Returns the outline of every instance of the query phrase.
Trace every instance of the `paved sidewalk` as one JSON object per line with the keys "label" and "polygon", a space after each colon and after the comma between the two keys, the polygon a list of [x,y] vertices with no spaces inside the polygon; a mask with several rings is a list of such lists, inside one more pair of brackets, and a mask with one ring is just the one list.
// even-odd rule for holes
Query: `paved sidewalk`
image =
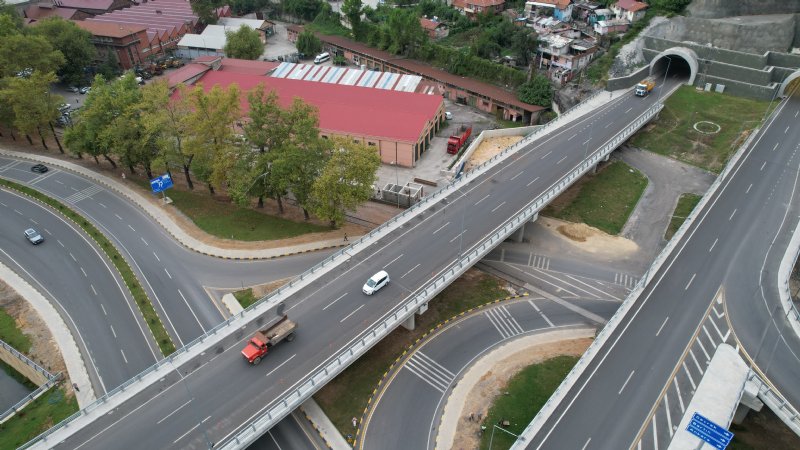
{"label": "paved sidewalk", "polygon": [[[346,246],[348,244],[340,238],[331,239],[282,247],[263,249],[228,249],[218,247],[202,242],[188,233],[168,214],[164,214],[158,202],[150,199],[120,182],[74,163],[43,155],[26,153],[0,148],[0,155],[44,163],[54,167],[80,175],[122,196],[148,214],[153,220],[164,228],[168,233],[185,247],[202,254],[228,259],[269,259],[301,253]],[[351,241],[358,240],[360,236],[348,236]]]}
{"label": "paved sidewalk", "polygon": [[300,408],[307,418],[322,437],[330,449],[335,450],[351,450],[352,448],[346,441],[327,416],[313,399],[309,398]]}

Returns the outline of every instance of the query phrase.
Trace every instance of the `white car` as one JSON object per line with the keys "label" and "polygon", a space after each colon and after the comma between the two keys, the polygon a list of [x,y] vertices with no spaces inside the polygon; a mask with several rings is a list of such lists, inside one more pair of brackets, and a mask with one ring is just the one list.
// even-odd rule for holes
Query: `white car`
{"label": "white car", "polygon": [[389,276],[387,272],[382,270],[372,276],[365,284],[361,290],[367,295],[372,295],[383,287],[389,284],[390,280]]}
{"label": "white car", "polygon": [[445,119],[448,120],[452,120],[453,118],[453,114],[451,112],[447,111],[445,113]]}

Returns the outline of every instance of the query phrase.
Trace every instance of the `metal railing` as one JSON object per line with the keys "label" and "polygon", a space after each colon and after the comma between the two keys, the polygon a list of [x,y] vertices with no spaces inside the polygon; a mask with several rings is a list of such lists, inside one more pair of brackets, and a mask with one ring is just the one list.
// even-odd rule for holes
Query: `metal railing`
{"label": "metal railing", "polygon": [[18,402],[0,415],[0,425],[11,418],[20,410],[52,388],[54,386],[61,380],[61,373],[57,373],[51,377],[48,381],[40,386],[35,390],[24,397]]}
{"label": "metal railing", "polygon": [[26,365],[34,369],[38,373],[42,375],[46,379],[51,379],[54,375],[39,365],[35,362],[31,360],[25,355],[18,351],[12,346],[1,339],[0,340],[0,346],[7,351],[13,356],[18,359]]}
{"label": "metal railing", "polygon": [[800,435],[800,414],[780,393],[776,391],[755,372],[751,371],[747,381],[754,383],[758,388],[758,396],[766,406],[767,405],[795,434]]}
{"label": "metal railing", "polygon": [[[560,117],[514,144],[447,185],[353,242],[350,246],[336,251],[289,282],[239,313],[228,318],[175,352],[151,366],[27,443],[22,448],[27,448],[48,439],[52,434],[68,428],[79,419],[93,420],[93,415],[100,416],[161,378],[166,366],[174,367],[184,363],[228,336],[223,330],[235,330],[246,325],[334,267],[333,263],[350,257],[368,246],[367,242],[378,240],[410,220],[419,213],[435,205],[438,201],[461,188],[468,180],[486,172],[545,133],[549,132],[555,124],[560,123]],[[555,183],[517,216],[525,219],[511,219],[469,255],[463,257],[457,270],[452,268],[422,289],[423,294],[418,294],[392,315],[392,320],[364,332],[371,337],[364,337],[356,344],[332,357],[333,361],[315,374],[300,387],[285,395],[277,407],[270,409],[259,419],[254,422],[260,430],[266,417],[272,424],[280,414],[291,412],[289,405],[297,406],[311,394],[322,381],[331,379],[365,351],[381,337],[390,332],[389,323],[396,325],[402,321],[422,304],[420,295],[432,297],[468,268],[463,262],[474,263],[476,257],[486,253],[499,242],[500,236],[507,236],[524,223],[537,211],[580,176],[589,170],[655,115],[663,106],[658,104],[651,107],[609,141],[598,151],[593,152],[578,166]],[[399,314],[405,314],[402,320],[398,320]]]}

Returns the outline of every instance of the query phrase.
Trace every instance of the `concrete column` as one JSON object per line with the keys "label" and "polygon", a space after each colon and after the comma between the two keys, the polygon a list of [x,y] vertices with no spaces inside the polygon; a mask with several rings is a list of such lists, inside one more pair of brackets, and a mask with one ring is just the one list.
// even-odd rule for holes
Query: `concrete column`
{"label": "concrete column", "polygon": [[412,315],[400,325],[410,331],[413,331],[415,328],[415,315]]}
{"label": "concrete column", "polygon": [[536,213],[528,222],[524,223],[514,232],[506,239],[518,243],[522,243],[524,239],[525,228],[527,223],[531,223],[538,219],[538,213]]}
{"label": "concrete column", "polygon": [[762,402],[758,397],[758,386],[754,383],[750,381],[745,383],[740,400],[740,404],[738,405],[733,418],[733,423],[740,424],[745,419],[747,414],[751,409],[759,412],[763,406]]}

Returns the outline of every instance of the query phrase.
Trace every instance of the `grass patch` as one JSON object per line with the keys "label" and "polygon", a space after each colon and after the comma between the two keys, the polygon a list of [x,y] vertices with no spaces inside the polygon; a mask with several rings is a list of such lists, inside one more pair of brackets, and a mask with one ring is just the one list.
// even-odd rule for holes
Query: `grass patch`
{"label": "grass patch", "polygon": [[503,289],[499,280],[476,270],[470,270],[444,290],[430,302],[428,311],[424,314],[416,317],[416,326],[413,332],[400,327],[385,338],[313,396],[343,436],[356,433],[351,421],[354,416],[360,419],[374,390],[384,374],[398,357],[414,342],[437,324],[463,311],[507,296],[508,292]]}
{"label": "grass patch", "polygon": [[[651,122],[631,139],[632,145],[642,148],[718,173],[722,170],[729,158],[759,124],[767,109],[769,102],[737,97],[726,94],[697,91],[691,86],[683,86],[666,100],[665,107],[660,114],[658,119]],[[713,134],[705,134],[695,131],[694,124],[704,121],[711,122],[720,126],[720,132]]]}
{"label": "grass patch", "polygon": [[530,422],[549,398],[578,360],[578,357],[568,356],[559,356],[537,364],[532,365],[527,367],[510,379],[505,391],[506,395],[498,396],[488,412],[484,422],[487,427],[481,439],[480,449],[488,449],[490,438],[492,442],[492,450],[507,449],[515,442],[517,438],[496,429],[492,439],[492,431],[494,425],[503,420],[508,420],[511,424],[504,429],[518,436]]}
{"label": "grass patch", "polygon": [[135,300],[163,355],[167,356],[175,351],[175,346],[154,309],[150,300],[130,267],[114,245],[95,227],[87,220],[74,211],[58,201],[33,189],[5,179],[0,179],[0,184],[7,187],[18,191],[36,199],[58,211],[78,225],[91,237],[97,242],[115,266],[121,275],[125,283]]}
{"label": "grass patch", "polygon": [[261,299],[254,295],[252,288],[241,290],[232,293],[243,308],[247,308],[254,303]]}
{"label": "grass patch", "polygon": [[2,309],[0,309],[0,339],[1,339],[22,353],[28,354],[32,344],[29,337],[23,333],[17,326],[15,319]]}
{"label": "grass patch", "polygon": [[[172,204],[192,220],[200,229],[216,237],[246,241],[254,241],[283,239],[310,233],[328,231],[330,228],[306,222],[297,222],[265,214],[249,208],[241,207],[229,202],[224,202],[216,200],[207,193],[194,192],[177,189],[171,189],[167,195],[173,200]],[[149,183],[145,181],[139,184],[149,190]]]}
{"label": "grass patch", "polygon": [[572,222],[582,222],[611,234],[616,235],[621,231],[647,185],[646,177],[626,164],[620,161],[614,161],[601,168],[597,174],[585,176],[544,209],[543,214],[549,216]]}
{"label": "grass patch", "polygon": [[670,240],[697,205],[702,197],[703,196],[686,193],[681,195],[674,211],[670,222],[665,234],[665,239]]}
{"label": "grass patch", "polygon": [[22,445],[71,415],[78,411],[78,405],[74,396],[67,398],[63,389],[59,388],[54,388],[32,402],[5,423],[0,426],[0,449],[13,449]]}

